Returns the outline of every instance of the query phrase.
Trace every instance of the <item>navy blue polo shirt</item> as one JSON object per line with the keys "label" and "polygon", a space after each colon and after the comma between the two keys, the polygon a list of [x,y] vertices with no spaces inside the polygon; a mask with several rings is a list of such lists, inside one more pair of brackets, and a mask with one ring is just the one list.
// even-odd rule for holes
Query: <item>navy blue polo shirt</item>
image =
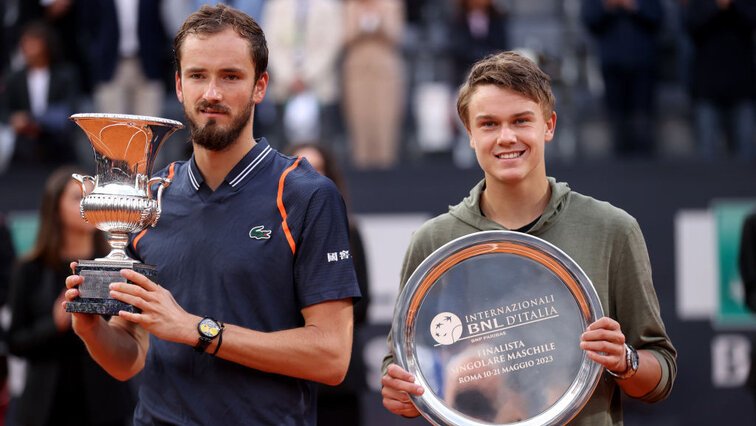
{"label": "navy blue polo shirt", "polygon": [[[262,139],[233,169],[215,191],[210,190],[193,160],[176,163],[155,175],[172,175],[173,183],[163,192],[162,215],[156,226],[136,235],[129,247],[135,258],[158,268],[158,282],[170,291],[182,308],[193,314],[212,317],[223,322],[265,332],[284,330],[303,326],[302,308],[325,301],[359,297],[359,291],[349,251],[348,226],[343,199],[333,183],[313,170],[306,161],[282,155]],[[191,346],[165,341],[151,336],[135,418],[137,424],[171,423],[178,424],[264,424],[287,425],[316,424],[316,386],[309,381],[263,372],[205,354],[197,354]]]}

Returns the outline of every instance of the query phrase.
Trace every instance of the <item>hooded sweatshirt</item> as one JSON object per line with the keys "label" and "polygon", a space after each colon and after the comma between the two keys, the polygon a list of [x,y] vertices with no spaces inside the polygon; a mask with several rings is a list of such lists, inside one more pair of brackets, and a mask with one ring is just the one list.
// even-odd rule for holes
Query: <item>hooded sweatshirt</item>
{"label": "hooded sweatshirt", "polygon": [[[647,402],[657,402],[666,398],[670,392],[676,375],[676,351],[666,333],[652,281],[650,263],[644,239],[637,221],[628,213],[605,202],[571,191],[567,183],[548,178],[551,191],[551,198],[543,213],[527,233],[547,241],[561,249],[579,265],[590,279],[598,294],[605,316],[618,320],[628,343],[638,349],[646,350],[655,356],[661,365],[662,377],[654,389],[638,399]],[[508,229],[481,214],[480,197],[485,187],[485,179],[476,185],[462,202],[449,208],[449,212],[429,220],[414,233],[406,253],[401,272],[401,289],[405,285],[416,268],[434,251],[454,239],[480,231]],[[613,377],[605,372],[591,398],[570,424],[585,425],[622,425],[621,392]],[[383,360],[383,373],[394,358],[390,352]],[[392,348],[391,335],[387,344]]]}

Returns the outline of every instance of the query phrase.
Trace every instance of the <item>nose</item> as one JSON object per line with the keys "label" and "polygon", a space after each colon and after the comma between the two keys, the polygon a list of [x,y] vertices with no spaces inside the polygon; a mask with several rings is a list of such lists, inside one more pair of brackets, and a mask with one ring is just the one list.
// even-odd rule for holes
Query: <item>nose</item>
{"label": "nose", "polygon": [[501,127],[500,133],[497,139],[497,144],[510,144],[516,142],[516,136],[514,130],[510,128],[511,127],[506,125]]}
{"label": "nose", "polygon": [[203,94],[203,98],[209,101],[214,102],[218,102],[222,99],[222,95],[219,89],[215,79],[209,79],[207,86]]}

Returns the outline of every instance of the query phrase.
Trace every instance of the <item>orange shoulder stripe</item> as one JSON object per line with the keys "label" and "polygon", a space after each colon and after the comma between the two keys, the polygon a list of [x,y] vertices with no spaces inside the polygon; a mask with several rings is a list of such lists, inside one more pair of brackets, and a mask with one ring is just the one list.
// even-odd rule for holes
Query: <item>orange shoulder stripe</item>
{"label": "orange shoulder stripe", "polygon": [[139,233],[134,239],[132,245],[135,250],[140,239],[144,236],[147,231],[147,229],[145,229]]}
{"label": "orange shoulder stripe", "polygon": [[173,179],[175,170],[175,162],[172,162],[169,167],[169,172],[167,176],[167,179]]}
{"label": "orange shoulder stripe", "polygon": [[282,226],[289,244],[291,248],[293,254],[295,254],[296,248],[295,242],[292,236],[289,228],[287,222],[287,214],[282,201],[285,178],[290,171],[297,167],[302,157],[300,156],[292,165],[283,172],[280,178],[279,183],[277,197],[277,205],[282,217]]}
{"label": "orange shoulder stripe", "polygon": [[[132,243],[133,248],[136,249],[139,241],[145,234],[147,231],[147,229],[145,229],[139,233],[134,239]],[[167,176],[167,179],[173,179],[175,166],[175,162],[174,162],[170,164],[169,168],[169,172]]]}

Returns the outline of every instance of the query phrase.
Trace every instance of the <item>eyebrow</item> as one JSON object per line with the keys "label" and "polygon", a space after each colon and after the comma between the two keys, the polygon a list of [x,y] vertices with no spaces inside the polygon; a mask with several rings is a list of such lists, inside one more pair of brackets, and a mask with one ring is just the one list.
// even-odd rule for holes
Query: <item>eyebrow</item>
{"label": "eyebrow", "polygon": [[[515,113],[509,116],[509,118],[532,117],[536,115],[535,111],[528,110]],[[487,120],[496,118],[500,117],[498,115],[488,114],[481,114],[474,117],[475,120]]]}
{"label": "eyebrow", "polygon": [[527,117],[531,117],[536,115],[535,111],[527,110],[517,113],[516,113],[511,116],[512,118]]}
{"label": "eyebrow", "polygon": [[[220,69],[221,72],[228,73],[245,73],[244,69],[236,67],[228,67]],[[201,67],[188,67],[183,70],[184,74],[185,73],[204,72],[207,71],[207,68]]]}

